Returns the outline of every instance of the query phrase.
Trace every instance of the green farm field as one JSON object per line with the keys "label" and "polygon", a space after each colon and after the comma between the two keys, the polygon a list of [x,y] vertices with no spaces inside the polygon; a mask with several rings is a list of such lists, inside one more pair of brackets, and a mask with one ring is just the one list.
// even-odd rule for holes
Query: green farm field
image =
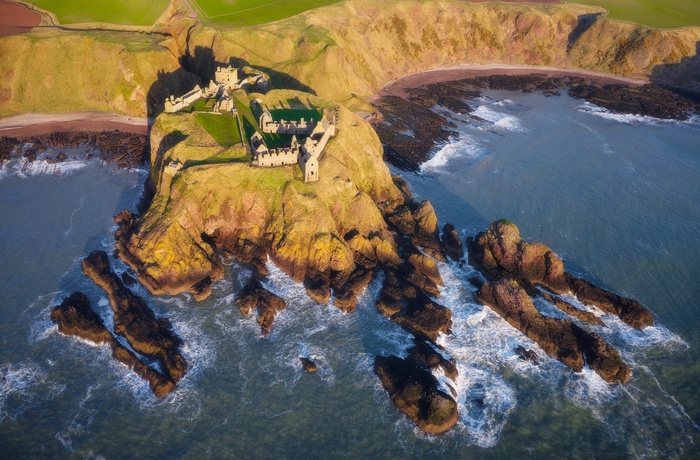
{"label": "green farm field", "polygon": [[220,25],[241,27],[262,24],[281,20],[295,15],[307,10],[335,3],[341,0],[189,0],[190,4],[196,9],[201,19],[207,22]]}
{"label": "green farm field", "polygon": [[33,4],[40,8],[54,13],[61,24],[86,23],[99,22],[124,25],[151,26],[165,10],[170,0],[131,0],[127,1],[117,0],[31,0]]}
{"label": "green farm field", "polygon": [[576,0],[569,3],[578,3],[603,7],[609,11],[608,18],[622,20],[636,23],[656,28],[670,28],[688,26],[700,26],[700,0]]}

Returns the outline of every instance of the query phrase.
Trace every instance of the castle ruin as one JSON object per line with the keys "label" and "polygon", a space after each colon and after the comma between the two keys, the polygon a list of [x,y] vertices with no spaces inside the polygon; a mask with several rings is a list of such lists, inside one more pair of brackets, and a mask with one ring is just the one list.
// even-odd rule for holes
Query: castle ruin
{"label": "castle ruin", "polygon": [[[256,132],[250,139],[251,149],[254,157],[252,165],[263,167],[273,167],[298,164],[302,172],[303,182],[314,182],[319,180],[319,165],[320,157],[330,139],[336,135],[336,125],[324,117],[321,122],[314,125],[304,124],[304,132],[298,132],[308,136],[303,144],[299,143],[294,133],[290,147],[274,149],[268,149],[261,134]],[[263,132],[282,134],[289,134],[289,132],[269,131],[275,129],[274,124],[267,123],[267,132],[263,128]],[[301,122],[285,122],[289,126],[294,126],[293,130],[301,131]],[[266,110],[261,117],[261,125],[263,120],[271,119],[271,114]],[[278,125],[284,126],[283,122]]]}

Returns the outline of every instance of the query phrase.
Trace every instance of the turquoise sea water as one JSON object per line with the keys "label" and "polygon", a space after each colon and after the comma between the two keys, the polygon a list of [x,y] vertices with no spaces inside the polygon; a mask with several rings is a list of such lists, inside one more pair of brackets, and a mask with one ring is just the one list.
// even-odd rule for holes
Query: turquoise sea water
{"label": "turquoise sea water", "polygon": [[[116,171],[97,162],[76,161],[54,167],[39,161],[25,171],[16,160],[0,170],[0,454],[4,458],[529,458],[692,458],[700,455],[699,399],[700,359],[700,127],[697,122],[679,123],[612,115],[570,98],[492,91],[476,102],[482,123],[460,119],[460,137],[437,151],[419,174],[404,174],[416,196],[432,200],[441,222],[452,222],[466,237],[486,228],[491,221],[505,217],[518,224],[524,237],[544,242],[562,256],[569,270],[648,305],[658,324],[640,333],[609,317],[597,332],[615,346],[633,370],[627,386],[608,386],[592,371],[576,374],[549,357],[538,368],[516,359],[514,346],[537,347],[494,313],[473,301],[469,266],[441,265],[445,285],[440,302],[453,309],[454,333],[440,342],[458,361],[460,424],[443,437],[426,437],[395,410],[371,370],[375,354],[403,353],[411,337],[376,312],[372,303],[381,283],[375,279],[353,315],[313,304],[296,284],[274,267],[267,286],[289,302],[269,337],[261,338],[254,318],[244,318],[234,305],[235,294],[250,273],[228,260],[229,275],[206,302],[196,303],[188,296],[153,298],[140,289],[158,315],[167,316],[186,343],[183,352],[192,367],[177,391],[164,400],[155,400],[145,382],[111,359],[108,350],[61,336],[47,318],[52,307],[75,290],[83,290],[108,325],[112,325],[106,296],[80,273],[80,259],[94,249],[112,250],[113,215],[123,208],[135,209],[146,174],[142,171]],[[298,356],[311,356],[319,365],[318,375],[304,374]],[[485,407],[477,407],[469,396],[482,387]],[[545,303],[537,305],[548,314],[559,314]],[[113,260],[119,273],[126,267]]]}

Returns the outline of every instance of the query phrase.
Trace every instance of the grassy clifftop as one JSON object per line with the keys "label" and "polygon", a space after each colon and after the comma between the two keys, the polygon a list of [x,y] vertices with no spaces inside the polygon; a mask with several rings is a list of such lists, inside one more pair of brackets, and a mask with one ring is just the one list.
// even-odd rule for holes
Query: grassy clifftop
{"label": "grassy clifftop", "polygon": [[[354,99],[365,99],[388,82],[414,72],[442,66],[493,63],[538,65],[591,70],[631,77],[643,77],[653,74],[658,66],[677,64],[685,57],[696,55],[696,43],[700,41],[700,28],[661,30],[605,19],[601,8],[572,4],[552,5],[471,3],[452,1],[403,1],[387,5],[365,0],[354,0],[311,11],[286,21],[251,30],[232,30],[223,32],[223,52],[245,58],[253,65],[269,67],[289,75],[325,97],[360,105]],[[670,83],[680,86],[698,85],[677,75]]]}
{"label": "grassy clifftop", "polygon": [[356,110],[371,108],[365,101],[386,83],[412,73],[438,67],[490,63],[539,65],[598,71],[630,77],[651,77],[656,81],[685,90],[700,92],[700,59],[696,56],[700,35],[700,27],[662,30],[606,19],[602,8],[572,4],[471,3],[452,0],[425,1],[407,0],[385,3],[366,0],[352,0],[309,11],[285,20],[263,26],[223,30],[197,25],[174,5],[165,13],[154,34],[98,31],[85,32],[43,31],[0,39],[0,117],[27,112],[66,112],[80,110],[101,110],[141,116],[154,111],[167,95],[187,90],[209,74],[216,62],[227,63],[232,56],[264,71],[272,78],[273,86],[303,89]]}
{"label": "grassy clifftop", "polygon": [[[381,145],[371,126],[346,109],[338,107],[337,136],[331,140],[321,158],[318,183],[303,183],[297,166],[261,168],[251,166],[241,148],[222,149],[189,114],[164,114],[158,117],[152,131],[152,162],[157,192],[152,204],[140,223],[139,229],[127,243],[128,251],[143,264],[143,273],[152,281],[146,283],[155,292],[179,293],[217,271],[216,259],[205,240],[214,239],[218,246],[236,250],[257,248],[267,253],[294,278],[300,281],[309,274],[350,273],[354,268],[353,253],[343,237],[354,229],[364,236],[384,235],[383,241],[393,241],[379,207],[402,200],[383,161]],[[319,108],[326,108],[334,104],[304,93],[276,90],[262,97],[264,105],[278,105],[297,98]],[[174,160],[184,166],[178,171],[168,173],[168,167]]]}

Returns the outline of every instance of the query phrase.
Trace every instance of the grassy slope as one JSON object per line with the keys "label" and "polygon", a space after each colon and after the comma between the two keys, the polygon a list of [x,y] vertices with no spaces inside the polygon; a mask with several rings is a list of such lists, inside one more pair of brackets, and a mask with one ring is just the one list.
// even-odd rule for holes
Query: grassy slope
{"label": "grassy slope", "polygon": [[695,0],[577,0],[576,3],[600,6],[609,11],[608,18],[623,20],[658,28],[668,28],[688,26],[700,26],[700,1]]}
{"label": "grassy slope", "polygon": [[[700,39],[700,28],[657,31],[633,24],[602,19],[579,35],[573,44],[570,39],[581,15],[604,12],[601,8],[575,4],[548,5],[538,4],[472,3],[457,1],[402,1],[388,5],[369,0],[353,0],[310,11],[284,21],[251,29],[226,30],[221,32],[224,39],[222,54],[241,56],[254,66],[275,69],[278,73],[272,75],[274,86],[288,74],[287,82],[298,81],[325,98],[339,101],[355,110],[372,110],[364,101],[387,83],[406,75],[435,67],[487,63],[522,64],[585,69],[639,78],[649,75],[659,66],[678,63],[683,57],[695,55],[696,42]],[[681,69],[672,76],[682,85],[693,85]]]}
{"label": "grassy slope", "polygon": [[168,6],[170,0],[131,0],[127,1],[119,0],[31,0],[38,7],[53,12],[57,17],[60,23],[65,24],[98,22],[142,26],[149,26],[153,24]]}
{"label": "grassy slope", "polygon": [[[178,292],[210,273],[211,266],[202,252],[203,244],[197,244],[202,233],[217,234],[219,238],[243,239],[262,245],[272,236],[274,252],[282,259],[311,265],[325,271],[328,263],[337,264],[339,269],[345,269],[352,260],[351,251],[342,243],[342,236],[355,227],[364,235],[386,228],[374,201],[395,200],[399,194],[382,159],[380,142],[371,127],[346,109],[339,108],[338,134],[328,145],[320,164],[320,182],[305,184],[296,177],[296,166],[273,168],[256,168],[234,158],[242,149],[231,149],[221,152],[221,148],[190,114],[162,114],[157,118],[152,130],[153,151],[173,132],[178,132],[181,142],[165,150],[160,165],[166,165],[175,160],[185,166],[173,179],[164,174],[161,181],[158,164],[153,167],[158,190],[133,246],[153,277],[163,282],[166,290]],[[275,90],[262,97],[264,104],[273,104],[301,94],[289,91]],[[312,98],[315,106],[322,108],[333,107],[330,102]],[[228,154],[230,161],[223,161]]]}
{"label": "grassy slope", "polygon": [[296,15],[307,10],[338,2],[339,0],[238,0],[234,2],[223,0],[191,0],[192,5],[198,10],[199,17],[206,22],[219,25],[239,27],[263,24],[280,20]]}

